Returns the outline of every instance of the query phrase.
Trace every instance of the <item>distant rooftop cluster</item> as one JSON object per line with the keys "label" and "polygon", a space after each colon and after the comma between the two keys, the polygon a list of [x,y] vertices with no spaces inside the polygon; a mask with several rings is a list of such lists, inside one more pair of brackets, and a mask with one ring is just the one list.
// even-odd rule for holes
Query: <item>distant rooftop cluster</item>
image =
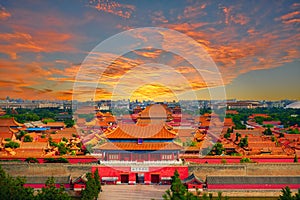
{"label": "distant rooftop cluster", "polygon": [[[1,155],[11,157],[15,156],[28,157],[69,156],[91,154],[104,162],[120,161],[135,162],[154,162],[162,160],[172,162],[182,159],[196,158],[207,155],[212,156],[263,156],[267,155],[276,156],[292,156],[300,154],[299,117],[296,111],[289,110],[288,120],[281,112],[285,112],[284,105],[291,102],[283,101],[278,105],[282,105],[281,110],[268,108],[268,102],[246,101],[233,101],[227,102],[227,109],[223,120],[219,114],[213,112],[208,101],[158,102],[129,102],[125,100],[116,102],[106,101],[101,101],[94,104],[77,104],[73,114],[74,126],[68,127],[63,120],[70,120],[68,110],[58,110],[57,116],[34,121],[17,122],[12,116],[18,117],[21,108],[0,108],[0,139]],[[220,132],[215,132],[209,127],[222,125]],[[224,107],[223,103],[216,102],[216,106]],[[270,113],[263,113],[269,109]],[[69,106],[63,109],[70,109]],[[119,107],[115,105],[124,105]]]}

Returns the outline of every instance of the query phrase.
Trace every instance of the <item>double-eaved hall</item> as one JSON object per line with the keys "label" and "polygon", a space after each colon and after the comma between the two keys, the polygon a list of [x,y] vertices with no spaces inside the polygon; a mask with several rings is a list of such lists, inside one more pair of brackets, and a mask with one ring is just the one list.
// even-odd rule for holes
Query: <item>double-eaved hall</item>
{"label": "double-eaved hall", "polygon": [[166,184],[170,183],[171,177],[176,169],[181,172],[181,178],[186,178],[188,175],[188,171],[187,167],[179,166],[167,166],[170,164],[180,164],[179,153],[182,147],[174,142],[174,140],[177,136],[177,132],[174,131],[172,127],[166,124],[169,114],[168,108],[164,105],[159,105],[155,104],[145,108],[142,112],[140,112],[136,123],[126,123],[128,124],[119,123],[118,126],[113,129],[106,130],[105,134],[107,142],[95,148],[94,151],[99,157],[101,164],[104,164],[108,167],[101,166],[98,167],[101,180],[107,184],[112,184],[123,183],[134,184],[138,183],[143,184],[159,183]]}

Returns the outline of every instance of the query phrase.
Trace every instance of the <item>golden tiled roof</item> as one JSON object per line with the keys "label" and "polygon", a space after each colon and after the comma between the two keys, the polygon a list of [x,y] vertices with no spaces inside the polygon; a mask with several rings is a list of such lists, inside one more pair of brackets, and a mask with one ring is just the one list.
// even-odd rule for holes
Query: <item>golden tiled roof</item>
{"label": "golden tiled roof", "polygon": [[128,139],[141,138],[146,139],[144,138],[159,139],[173,139],[176,137],[176,133],[172,131],[167,129],[163,124],[153,124],[146,126],[140,126],[133,124],[120,124],[118,127],[111,132],[105,136],[109,139]]}
{"label": "golden tiled roof", "polygon": [[49,127],[65,127],[66,126],[64,122],[48,122],[47,125]]}
{"label": "golden tiled roof", "polygon": [[23,124],[19,123],[12,117],[13,118],[0,118],[0,126],[4,126],[8,127],[13,126],[23,126]]}
{"label": "golden tiled roof", "polygon": [[21,142],[20,149],[42,149],[47,147],[47,142],[23,142],[22,144]]}

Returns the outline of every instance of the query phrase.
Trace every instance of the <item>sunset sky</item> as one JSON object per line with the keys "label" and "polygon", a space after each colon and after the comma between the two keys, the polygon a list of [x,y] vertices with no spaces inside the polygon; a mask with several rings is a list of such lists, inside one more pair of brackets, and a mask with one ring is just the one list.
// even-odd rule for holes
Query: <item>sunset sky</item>
{"label": "sunset sky", "polygon": [[[215,1],[115,1],[106,0],[102,1],[69,0],[61,1],[50,0],[38,1],[30,0],[26,1],[0,0],[0,99],[11,98],[61,100],[70,100],[77,82],[97,85],[95,99],[113,99],[134,98],[159,100],[186,99],[210,99],[208,87],[213,90],[225,87],[226,98],[262,100],[295,99],[300,100],[300,2],[291,0]],[[111,56],[94,50],[95,46],[121,32],[144,27],[158,27],[176,31],[194,40],[212,59],[217,71],[205,65],[201,66],[203,73],[199,74],[193,65],[187,61],[186,57],[166,50],[166,41],[187,55],[196,54],[197,50],[189,48],[182,38],[172,32],[164,31],[148,33],[149,38],[144,33],[134,32],[130,37],[141,42],[150,38],[161,42],[163,49],[148,48],[130,51],[114,60],[107,67],[101,75],[97,69],[98,63]],[[82,73],[93,74],[96,80],[85,81],[79,80]],[[115,44],[115,49],[129,48],[126,41]],[[82,63],[93,60],[93,70],[85,68]],[[85,93],[94,92],[87,89],[80,94],[85,98]],[[215,80],[218,73],[223,80]],[[205,72],[213,75],[208,80]]]}

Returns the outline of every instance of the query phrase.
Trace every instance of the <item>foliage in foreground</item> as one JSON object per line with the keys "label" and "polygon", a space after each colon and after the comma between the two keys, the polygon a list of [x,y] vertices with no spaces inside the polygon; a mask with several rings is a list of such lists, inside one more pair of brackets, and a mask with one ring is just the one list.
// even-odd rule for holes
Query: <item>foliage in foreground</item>
{"label": "foliage in foreground", "polygon": [[100,179],[98,171],[98,169],[96,169],[96,170],[93,174],[88,172],[86,176],[88,180],[86,183],[86,189],[82,191],[82,200],[92,200],[97,199],[98,195],[101,190],[101,186]]}
{"label": "foliage in foreground", "polygon": [[56,188],[55,181],[53,177],[49,178],[48,179],[45,184],[46,186],[40,191],[38,193],[35,197],[34,193],[34,189],[29,187],[24,187],[25,182],[27,181],[23,178],[19,178],[21,177],[14,178],[9,175],[2,169],[1,164],[0,166],[0,193],[1,199],[6,200],[55,200],[71,200],[71,199],[65,191],[65,189],[62,185],[60,188]]}
{"label": "foliage in foreground", "polygon": [[29,200],[34,199],[33,190],[32,188],[25,188],[24,185],[26,181],[25,180],[25,179],[19,177],[17,178],[10,177],[2,168],[0,164],[0,195],[1,199],[6,200],[6,199],[15,200]]}
{"label": "foliage in foreground", "polygon": [[294,195],[292,195],[292,193],[289,187],[287,186],[281,190],[282,194],[279,196],[279,200],[300,200],[300,189],[298,189],[298,192]]}
{"label": "foliage in foreground", "polygon": [[[34,195],[34,189],[29,187],[24,187],[26,180],[20,177],[14,178],[9,175],[4,171],[0,164],[0,194],[1,200],[71,200],[71,197],[65,192],[65,188],[61,185],[60,189],[56,187],[55,179],[52,177],[48,178],[46,182],[44,187],[39,191],[38,191],[37,195]],[[86,184],[86,190],[82,191],[82,195],[81,199],[88,200],[97,199],[98,195],[101,190],[100,178],[97,169],[94,174],[88,173],[87,176],[88,180]]]}
{"label": "foliage in foreground", "polygon": [[65,192],[65,188],[62,186],[59,188],[56,187],[55,181],[53,177],[50,177],[46,182],[46,187],[43,187],[41,191],[39,191],[35,199],[40,200],[53,200],[51,199],[60,200],[71,200],[71,197]]}
{"label": "foliage in foreground", "polygon": [[[205,193],[204,193],[201,198],[199,191],[195,192],[198,194],[194,194],[188,191],[186,187],[182,184],[181,180],[180,180],[178,171],[177,170],[174,172],[174,176],[172,176],[172,181],[170,189],[167,190],[163,196],[164,200],[209,200],[213,198],[212,194],[210,192],[209,196]],[[221,192],[218,192],[218,197],[217,195],[216,200],[222,200],[223,198]],[[228,200],[229,198],[226,196],[224,199],[224,200]]]}

